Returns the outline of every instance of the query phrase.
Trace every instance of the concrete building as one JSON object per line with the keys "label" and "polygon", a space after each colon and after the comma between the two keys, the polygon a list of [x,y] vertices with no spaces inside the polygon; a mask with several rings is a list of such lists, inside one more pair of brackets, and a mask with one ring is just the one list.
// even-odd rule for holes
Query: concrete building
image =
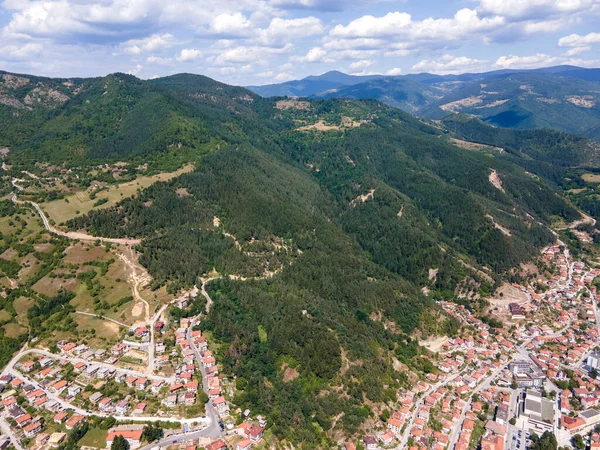
{"label": "concrete building", "polygon": [[526,419],[529,427],[542,431],[553,431],[556,420],[556,405],[552,400],[542,397],[541,393],[532,389],[528,389],[519,399],[519,407],[520,415]]}

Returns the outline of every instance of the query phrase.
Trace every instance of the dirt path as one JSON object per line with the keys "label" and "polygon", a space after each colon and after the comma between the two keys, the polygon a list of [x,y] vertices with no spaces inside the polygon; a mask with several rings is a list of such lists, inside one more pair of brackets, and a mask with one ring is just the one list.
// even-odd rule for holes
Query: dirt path
{"label": "dirt path", "polygon": [[579,211],[582,216],[582,219],[572,222],[572,223],[562,227],[558,227],[555,229],[559,230],[574,229],[581,225],[590,225],[595,226],[596,224],[596,219],[580,211]]}
{"label": "dirt path", "polygon": [[150,306],[147,300],[142,297],[140,293],[140,286],[143,286],[150,282],[151,278],[145,269],[137,262],[132,249],[127,248],[117,256],[122,260],[129,270],[129,281],[132,287],[132,295],[137,302],[144,305],[144,325],[150,322]]}

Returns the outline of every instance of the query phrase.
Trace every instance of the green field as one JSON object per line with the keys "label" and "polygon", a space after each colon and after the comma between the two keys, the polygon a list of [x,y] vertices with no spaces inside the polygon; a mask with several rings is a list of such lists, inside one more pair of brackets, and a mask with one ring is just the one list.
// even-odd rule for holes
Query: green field
{"label": "green field", "polygon": [[98,428],[90,428],[83,438],[78,441],[78,444],[83,447],[84,446],[99,448],[106,448],[106,439],[108,434],[107,430],[103,430]]}

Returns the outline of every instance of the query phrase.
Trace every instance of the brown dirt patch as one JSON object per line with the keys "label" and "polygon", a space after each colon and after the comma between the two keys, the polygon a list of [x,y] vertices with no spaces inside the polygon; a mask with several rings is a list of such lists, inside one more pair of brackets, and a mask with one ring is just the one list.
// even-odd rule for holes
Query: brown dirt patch
{"label": "brown dirt patch", "polygon": [[74,279],[67,279],[44,277],[32,286],[33,289],[42,294],[50,296],[54,296],[58,294],[59,291],[64,290],[72,291],[74,292],[77,288],[77,280],[73,278]]}
{"label": "brown dirt patch", "polygon": [[528,296],[523,292],[509,283],[505,282],[496,292],[494,296],[489,299],[490,303],[495,306],[506,306],[511,303],[525,304],[529,302]]}
{"label": "brown dirt patch", "polygon": [[290,382],[296,379],[299,375],[298,371],[294,368],[289,367],[285,369],[283,376],[283,382],[285,383]]}
{"label": "brown dirt patch", "polygon": [[65,252],[64,263],[79,264],[91,261],[100,261],[109,259],[110,254],[106,252],[104,246],[98,246],[82,243],[78,243],[69,247]]}
{"label": "brown dirt patch", "polygon": [[39,243],[41,244],[36,244],[35,243],[34,248],[37,252],[46,253],[51,251],[53,247],[53,245],[49,243]]}
{"label": "brown dirt patch", "polygon": [[177,190],[176,188],[176,193],[178,196],[179,197],[184,197],[191,196],[191,195],[187,189],[188,188],[178,188]]}
{"label": "brown dirt patch", "polygon": [[0,256],[0,258],[7,260],[11,260],[15,258],[18,254],[17,251],[12,248],[9,248],[3,252]]}

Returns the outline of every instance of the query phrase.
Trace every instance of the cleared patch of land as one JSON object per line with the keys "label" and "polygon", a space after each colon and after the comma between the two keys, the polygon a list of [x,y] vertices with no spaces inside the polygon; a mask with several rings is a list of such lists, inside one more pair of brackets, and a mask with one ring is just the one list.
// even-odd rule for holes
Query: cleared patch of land
{"label": "cleared patch of land", "polygon": [[95,317],[77,314],[74,314],[73,317],[77,324],[79,331],[93,333],[95,338],[111,341],[117,340],[120,336],[121,328],[115,323]]}
{"label": "cleared patch of land", "polygon": [[[188,165],[174,172],[163,173],[151,176],[140,176],[134,181],[124,183],[107,187],[107,189],[97,192],[94,199],[90,198],[91,190],[78,192],[68,196],[64,199],[56,200],[41,204],[41,208],[46,212],[49,217],[57,223],[61,223],[80,215],[86,214],[92,210],[107,208],[115,205],[122,199],[135,195],[138,189],[142,189],[160,181],[166,181],[192,170],[194,166]],[[102,205],[97,202],[107,200]]]}
{"label": "cleared patch of land", "polygon": [[600,183],[600,174],[587,173],[587,174],[582,175],[583,180],[587,182],[596,183]]}

